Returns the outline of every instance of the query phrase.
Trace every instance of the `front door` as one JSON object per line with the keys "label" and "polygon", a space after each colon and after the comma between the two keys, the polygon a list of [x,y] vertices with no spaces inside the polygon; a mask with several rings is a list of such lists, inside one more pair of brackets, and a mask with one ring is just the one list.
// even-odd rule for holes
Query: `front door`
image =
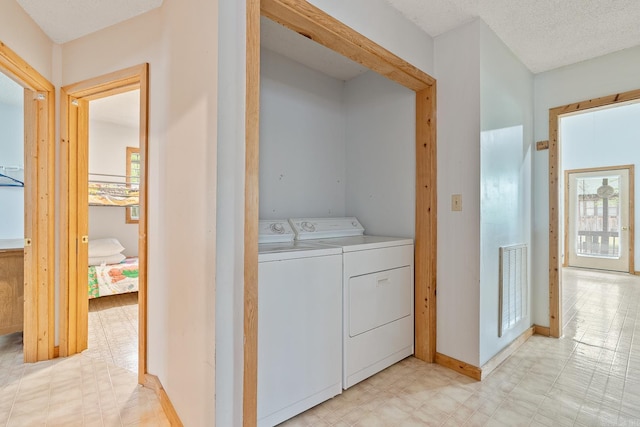
{"label": "front door", "polygon": [[626,272],[630,272],[630,262],[629,255],[633,236],[630,230],[630,198],[633,197],[630,190],[630,174],[632,166],[607,169],[588,169],[576,171],[567,171],[568,197],[568,235],[566,252],[568,256],[568,266]]}

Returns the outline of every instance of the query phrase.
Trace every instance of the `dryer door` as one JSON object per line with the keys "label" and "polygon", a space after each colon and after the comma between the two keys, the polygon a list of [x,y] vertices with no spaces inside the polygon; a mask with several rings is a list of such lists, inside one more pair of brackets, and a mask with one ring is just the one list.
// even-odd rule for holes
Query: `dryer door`
{"label": "dryer door", "polygon": [[348,294],[349,298],[349,335],[353,337],[404,317],[412,314],[412,272],[410,266],[403,267],[350,278]]}

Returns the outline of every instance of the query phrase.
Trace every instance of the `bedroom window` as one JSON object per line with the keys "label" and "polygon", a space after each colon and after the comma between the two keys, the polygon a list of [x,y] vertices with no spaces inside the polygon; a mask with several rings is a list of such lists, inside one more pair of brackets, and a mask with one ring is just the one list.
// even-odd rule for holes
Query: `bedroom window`
{"label": "bedroom window", "polygon": [[[127,183],[134,188],[138,188],[140,181],[140,157],[139,148],[135,147],[126,147],[126,175]],[[137,205],[126,208],[126,223],[131,224],[137,224],[139,221],[139,206]]]}

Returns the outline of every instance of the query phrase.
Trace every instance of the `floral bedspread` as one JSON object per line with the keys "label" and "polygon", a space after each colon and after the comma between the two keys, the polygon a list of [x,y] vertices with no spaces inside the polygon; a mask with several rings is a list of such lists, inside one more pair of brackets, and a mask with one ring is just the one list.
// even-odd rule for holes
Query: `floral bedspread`
{"label": "floral bedspread", "polygon": [[89,266],[89,274],[88,287],[89,299],[104,296],[132,292],[138,291],[138,258],[128,258],[118,264],[114,264],[95,266]]}

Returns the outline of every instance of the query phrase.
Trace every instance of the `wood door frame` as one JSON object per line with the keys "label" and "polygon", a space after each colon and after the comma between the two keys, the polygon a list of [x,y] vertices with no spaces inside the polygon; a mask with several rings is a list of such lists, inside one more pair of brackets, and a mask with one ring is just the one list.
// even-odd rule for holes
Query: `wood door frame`
{"label": "wood door frame", "polygon": [[622,165],[606,167],[586,168],[568,170],[564,170],[564,234],[564,261],[563,266],[568,266],[569,252],[569,202],[569,174],[607,171],[624,170],[628,170],[629,188],[629,236],[629,259],[628,272],[634,274],[634,256],[635,238],[634,233],[635,227],[634,222],[634,164]]}
{"label": "wood door frame", "polygon": [[140,120],[139,137],[141,161],[141,169],[139,200],[140,204],[140,218],[138,227],[139,289],[138,301],[139,305],[139,317],[138,348],[139,356],[138,377],[140,383],[144,383],[147,366],[147,234],[148,158],[148,127],[149,67],[146,63],[66,86],[61,89],[61,184],[60,281],[61,285],[60,304],[60,356],[68,356],[84,350],[83,343],[86,325],[80,325],[81,318],[87,316],[86,307],[87,298],[86,284],[79,280],[76,272],[78,259],[75,246],[79,243],[78,225],[87,220],[88,208],[80,205],[79,189],[77,172],[78,157],[87,151],[88,129],[81,129],[70,110],[75,102],[81,103],[137,89],[140,89]]}
{"label": "wood door frame", "polygon": [[245,426],[254,426],[257,422],[257,345],[258,261],[259,179],[260,16],[266,17],[355,61],[377,73],[416,92],[416,212],[415,235],[415,356],[428,362],[434,362],[436,353],[436,283],[437,221],[436,92],[436,83],[435,79],[362,35],[308,2],[297,0],[247,0],[246,69],[245,164],[244,271],[244,337],[243,422]]}
{"label": "wood door frame", "polygon": [[25,243],[33,242],[24,246],[24,325],[23,330],[24,362],[35,362],[55,358],[55,345],[54,341],[55,315],[54,301],[55,289],[54,271],[55,249],[54,242],[55,232],[55,89],[53,85],[6,45],[0,41],[0,70],[25,89],[25,140],[24,144],[25,160],[25,185],[24,189],[25,211]]}
{"label": "wood door frame", "polygon": [[549,178],[549,311],[550,336],[558,338],[562,336],[562,297],[560,243],[559,191],[561,167],[559,160],[560,146],[558,131],[560,117],[586,110],[640,100],[640,89],[583,101],[549,109],[549,156],[548,160]]}

